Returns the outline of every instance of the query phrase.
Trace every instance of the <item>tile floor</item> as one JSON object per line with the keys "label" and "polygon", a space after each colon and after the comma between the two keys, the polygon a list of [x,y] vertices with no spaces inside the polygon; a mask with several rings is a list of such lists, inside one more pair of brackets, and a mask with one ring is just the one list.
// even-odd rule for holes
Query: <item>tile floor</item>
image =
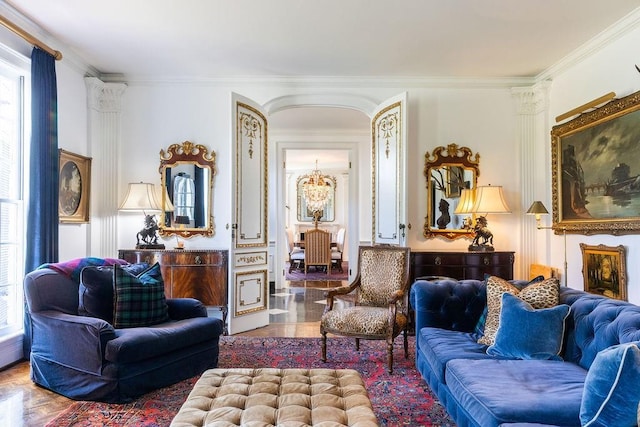
{"label": "tile floor", "polygon": [[347,281],[291,281],[285,283],[285,287],[281,289],[272,289],[270,296],[270,323],[318,322],[320,319],[326,304],[324,293],[327,289],[347,285]]}

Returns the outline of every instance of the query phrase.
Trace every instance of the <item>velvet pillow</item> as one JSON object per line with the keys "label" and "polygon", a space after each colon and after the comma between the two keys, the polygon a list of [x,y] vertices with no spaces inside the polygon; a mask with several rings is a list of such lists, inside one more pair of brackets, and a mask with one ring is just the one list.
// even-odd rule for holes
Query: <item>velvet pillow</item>
{"label": "velvet pillow", "polygon": [[[94,317],[102,319],[113,324],[113,266],[92,266],[83,268],[80,273],[79,296],[79,314]],[[140,273],[149,268],[148,263],[132,264],[122,265],[121,268],[135,275]]]}
{"label": "velvet pillow", "polygon": [[114,286],[114,302],[113,327],[118,328],[123,328],[149,326],[169,320],[168,311],[164,291],[164,283],[162,278],[160,264],[156,263],[148,269],[136,276],[117,266],[114,266],[113,282]]}
{"label": "velvet pillow", "polygon": [[616,427],[635,426],[637,421],[636,413],[640,397],[640,350],[637,342],[615,345],[599,352],[590,367],[585,380],[580,412],[581,426],[597,427],[618,426]]}
{"label": "velvet pillow", "polygon": [[[488,312],[488,307],[489,306],[485,305],[484,309],[474,328],[474,333],[477,337],[481,337],[484,333],[486,321],[486,319]],[[529,281],[525,286],[545,280],[543,275],[538,275]],[[486,287],[487,279],[492,276],[485,273],[484,281]]]}
{"label": "velvet pillow", "polygon": [[565,329],[565,321],[569,314],[570,308],[567,304],[558,305],[552,308],[534,309],[531,305],[517,297],[505,292],[502,296],[502,304],[500,316],[500,324],[495,337],[495,343],[487,349],[487,354],[515,359],[562,360],[560,356]]}
{"label": "velvet pillow", "polygon": [[551,278],[528,285],[521,290],[519,288],[505,280],[491,275],[487,280],[487,314],[485,326],[484,335],[478,339],[478,343],[488,345],[493,345],[500,322],[500,315],[502,300],[502,294],[506,292],[517,296],[531,305],[535,309],[554,307],[559,303],[559,281],[555,278]]}

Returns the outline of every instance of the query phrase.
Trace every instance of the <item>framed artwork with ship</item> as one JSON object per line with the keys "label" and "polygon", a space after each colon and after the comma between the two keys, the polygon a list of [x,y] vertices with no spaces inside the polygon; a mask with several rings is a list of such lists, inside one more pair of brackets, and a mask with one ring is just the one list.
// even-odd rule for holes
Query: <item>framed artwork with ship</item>
{"label": "framed artwork with ship", "polygon": [[610,102],[605,105],[552,128],[552,163],[553,229],[557,232],[592,234],[603,233],[616,235],[640,232],[640,91]]}

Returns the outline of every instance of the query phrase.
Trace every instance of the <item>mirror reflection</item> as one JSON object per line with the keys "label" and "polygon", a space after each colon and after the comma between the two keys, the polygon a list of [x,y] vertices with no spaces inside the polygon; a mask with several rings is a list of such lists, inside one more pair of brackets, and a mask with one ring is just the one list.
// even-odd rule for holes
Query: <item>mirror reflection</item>
{"label": "mirror reflection", "polygon": [[479,171],[479,154],[474,155],[468,147],[460,147],[455,144],[450,144],[446,147],[440,146],[435,149],[432,154],[426,153],[425,158],[425,176],[427,180],[427,213],[425,220],[423,235],[428,238],[441,237],[448,239],[471,238],[475,235],[472,229],[473,221],[473,216],[466,205],[472,192],[476,188]]}
{"label": "mirror reflection", "polygon": [[213,235],[212,201],[213,177],[215,173],[215,154],[208,155],[208,150],[203,146],[186,141],[181,144],[172,144],[167,151],[161,150],[160,154],[161,160],[160,170],[163,192],[162,196],[165,213],[160,229],[160,234],[164,236],[179,235],[185,237],[189,237],[193,235]]}

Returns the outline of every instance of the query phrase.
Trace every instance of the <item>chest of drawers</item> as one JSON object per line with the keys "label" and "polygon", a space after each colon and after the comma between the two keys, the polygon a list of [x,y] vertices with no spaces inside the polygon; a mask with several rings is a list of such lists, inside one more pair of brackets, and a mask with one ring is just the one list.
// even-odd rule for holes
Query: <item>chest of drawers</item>
{"label": "chest of drawers", "polygon": [[219,308],[222,312],[225,325],[228,311],[228,251],[224,250],[165,250],[143,249],[120,249],[117,256],[131,263],[145,262],[153,266],[156,262],[160,264],[164,281],[166,298],[195,298],[201,301],[207,307]]}
{"label": "chest of drawers", "polygon": [[443,276],[461,280],[466,279],[472,279],[483,280],[485,274],[498,276],[507,280],[513,279],[514,252],[507,251],[485,252],[464,252],[442,251],[411,251],[411,261],[410,284],[417,278],[428,276]]}

